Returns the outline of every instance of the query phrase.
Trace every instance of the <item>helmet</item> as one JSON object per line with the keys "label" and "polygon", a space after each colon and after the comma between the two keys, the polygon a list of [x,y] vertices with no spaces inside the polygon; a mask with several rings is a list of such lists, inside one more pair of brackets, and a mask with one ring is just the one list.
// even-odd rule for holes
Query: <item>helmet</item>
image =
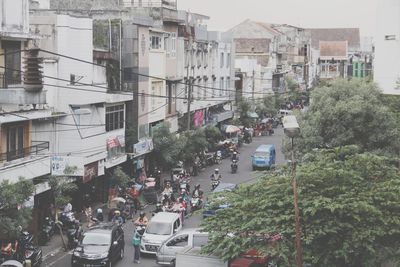
{"label": "helmet", "polygon": [[218,173],[219,171],[218,167],[216,170],[215,168],[215,173]]}
{"label": "helmet", "polygon": [[144,217],[145,216],[145,212],[141,211],[140,213],[140,217]]}
{"label": "helmet", "polygon": [[117,210],[113,213],[116,215],[120,215],[120,211],[118,210]]}
{"label": "helmet", "polygon": [[237,153],[238,152],[234,151],[233,154],[236,155]]}
{"label": "helmet", "polygon": [[100,208],[98,208],[97,211],[97,213],[103,213],[103,210]]}
{"label": "helmet", "polygon": [[200,188],[200,184],[196,184],[195,187],[195,189],[199,189]]}

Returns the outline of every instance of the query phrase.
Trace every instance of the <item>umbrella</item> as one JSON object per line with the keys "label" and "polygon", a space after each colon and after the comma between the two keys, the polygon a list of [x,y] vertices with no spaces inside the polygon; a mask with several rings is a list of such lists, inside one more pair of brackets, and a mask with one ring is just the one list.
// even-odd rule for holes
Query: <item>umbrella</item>
{"label": "umbrella", "polygon": [[112,199],[111,202],[124,203],[127,201],[123,198],[121,197],[116,197]]}
{"label": "umbrella", "polygon": [[232,133],[239,132],[240,130],[240,128],[236,126],[232,125],[228,125],[225,130],[226,133]]}

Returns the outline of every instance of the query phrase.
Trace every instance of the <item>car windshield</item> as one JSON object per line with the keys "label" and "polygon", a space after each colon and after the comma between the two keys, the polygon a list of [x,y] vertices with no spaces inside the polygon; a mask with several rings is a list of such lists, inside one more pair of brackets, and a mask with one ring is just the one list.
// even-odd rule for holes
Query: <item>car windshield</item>
{"label": "car windshield", "polygon": [[269,153],[267,152],[255,152],[254,155],[256,157],[264,157],[268,158],[269,157]]}
{"label": "car windshield", "polygon": [[82,245],[97,245],[101,246],[106,245],[110,245],[111,241],[111,236],[110,234],[98,233],[86,233],[82,241]]}
{"label": "car windshield", "polygon": [[171,226],[169,223],[151,222],[150,223],[146,229],[146,233],[150,234],[161,235],[170,235],[171,233]]}
{"label": "car windshield", "polygon": [[200,247],[207,244],[209,239],[208,240],[208,235],[194,235],[193,238],[193,246],[196,247]]}

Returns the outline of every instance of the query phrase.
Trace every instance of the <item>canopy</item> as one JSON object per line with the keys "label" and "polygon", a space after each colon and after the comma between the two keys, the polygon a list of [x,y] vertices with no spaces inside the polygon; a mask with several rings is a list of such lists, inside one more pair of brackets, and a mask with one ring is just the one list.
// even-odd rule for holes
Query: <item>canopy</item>
{"label": "canopy", "polygon": [[228,125],[225,130],[226,133],[232,133],[239,132],[240,130],[240,128],[234,125]]}

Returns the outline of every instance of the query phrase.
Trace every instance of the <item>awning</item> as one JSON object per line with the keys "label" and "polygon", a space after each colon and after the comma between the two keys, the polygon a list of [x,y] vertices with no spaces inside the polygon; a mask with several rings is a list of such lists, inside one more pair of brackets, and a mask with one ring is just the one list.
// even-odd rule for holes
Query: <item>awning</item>
{"label": "awning", "polygon": [[212,116],[214,121],[219,122],[220,122],[233,118],[234,115],[233,111],[228,110],[230,111],[225,111],[217,113]]}
{"label": "awning", "polygon": [[52,114],[52,110],[30,110],[32,111],[16,112],[11,112],[4,114],[0,114],[0,124],[15,122],[27,121],[41,119],[56,117],[64,116],[68,115],[66,113]]}

